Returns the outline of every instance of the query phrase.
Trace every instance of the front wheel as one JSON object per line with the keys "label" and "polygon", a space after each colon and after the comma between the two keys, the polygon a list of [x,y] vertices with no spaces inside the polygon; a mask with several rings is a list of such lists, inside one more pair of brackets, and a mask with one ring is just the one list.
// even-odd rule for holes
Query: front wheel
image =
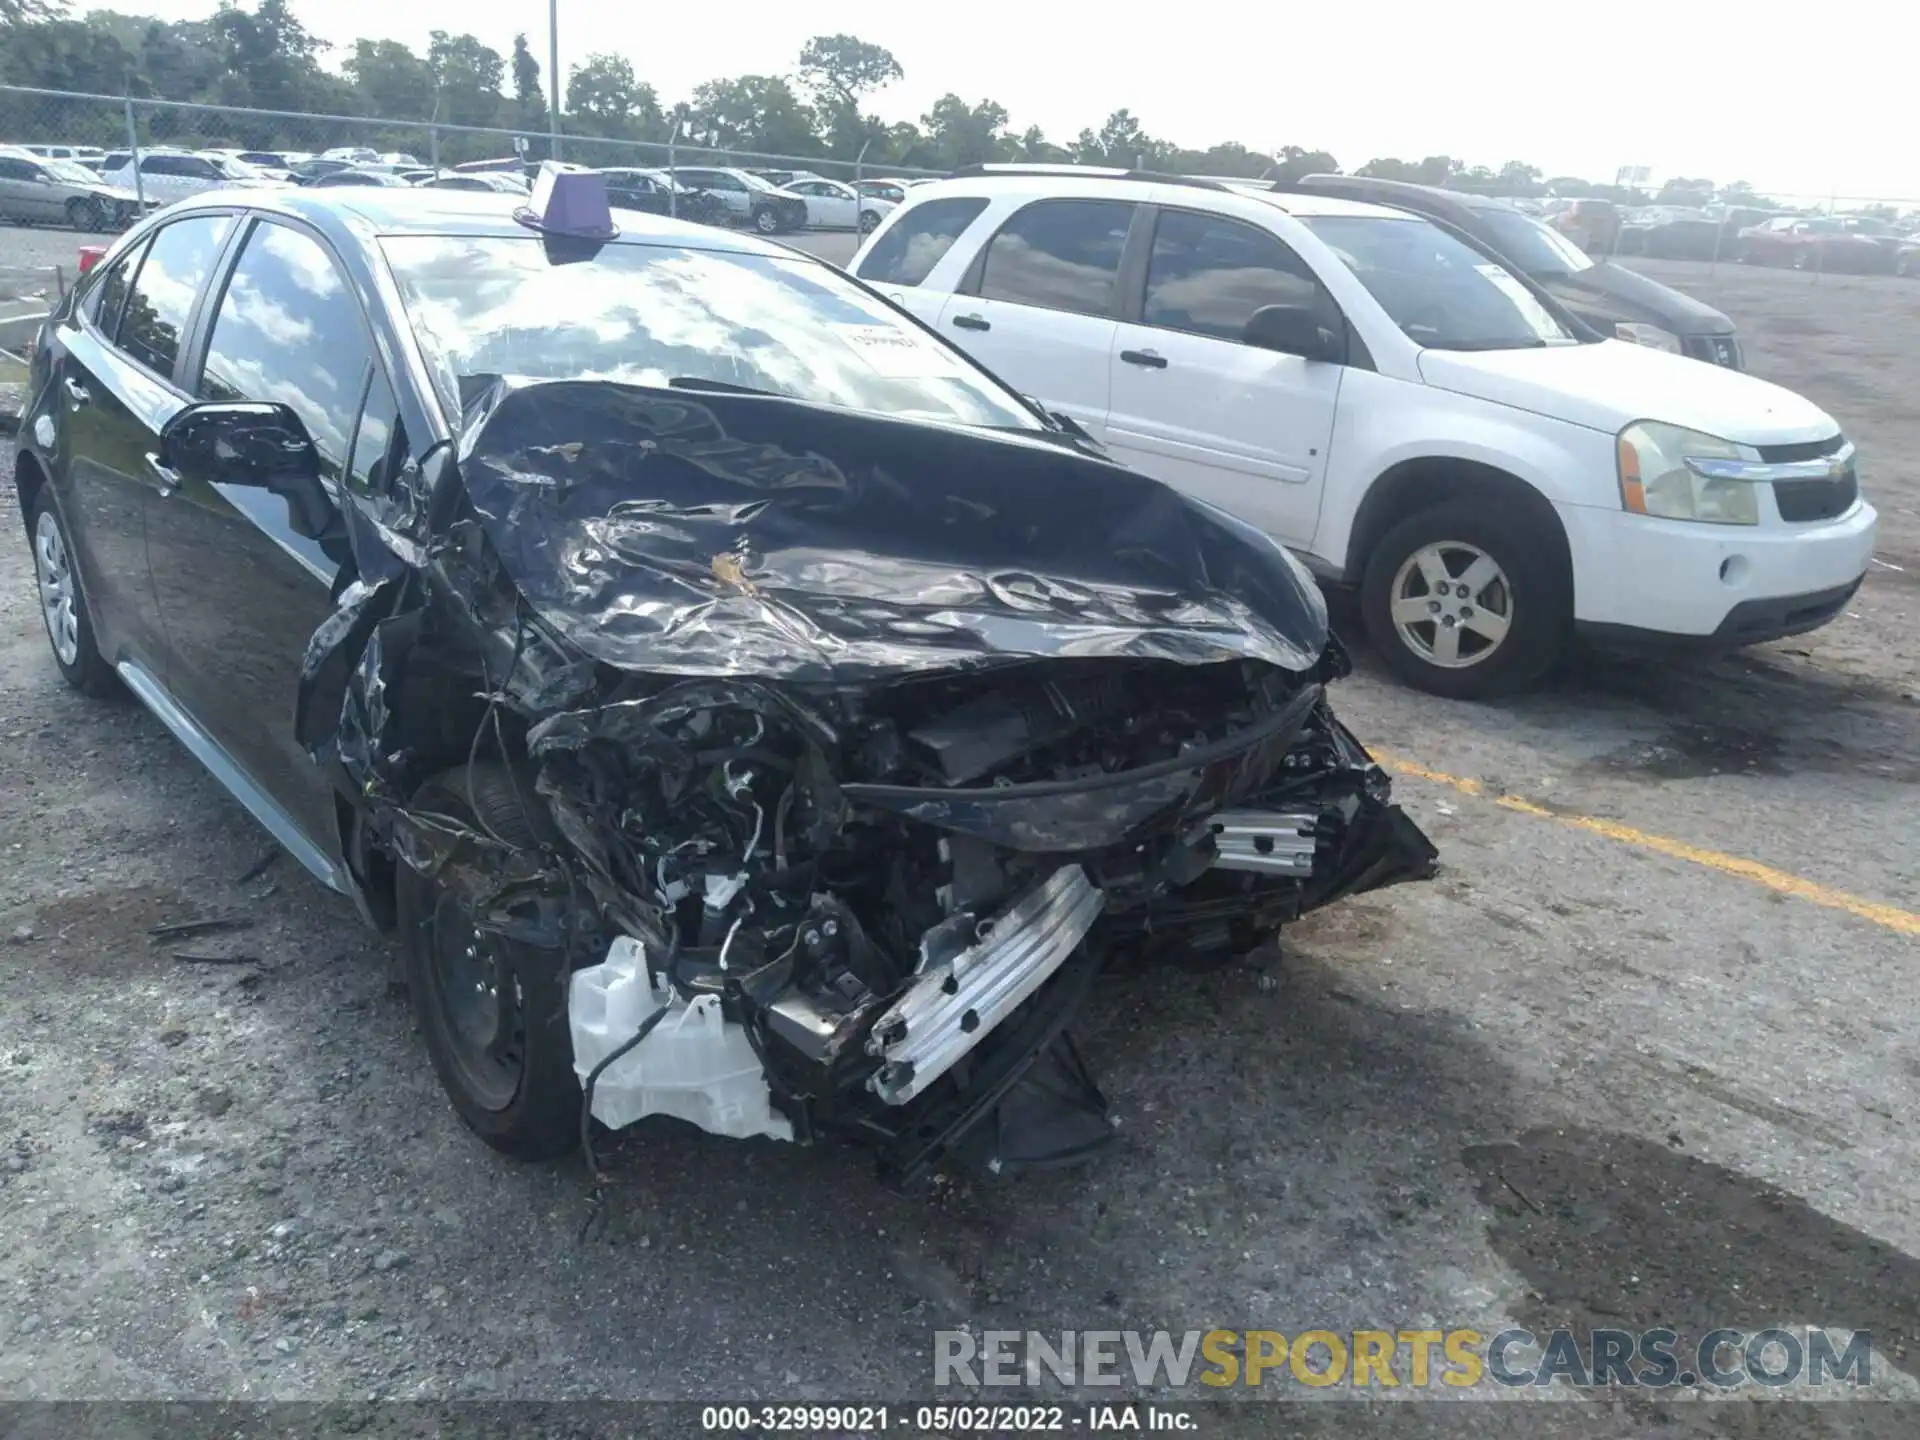
{"label": "front wheel", "polygon": [[779,217],[773,210],[764,208],[754,212],[753,221],[755,227],[760,234],[770,235],[777,233],[780,227]]}
{"label": "front wheel", "polygon": [[1526,688],[1546,671],[1564,646],[1571,614],[1571,585],[1560,558],[1558,537],[1545,535],[1543,522],[1496,511],[1485,501],[1457,500],[1435,505],[1400,522],[1376,545],[1365,569],[1361,595],[1362,615],[1371,638],[1389,668],[1405,681],[1431,693],[1462,699],[1489,698]]}
{"label": "front wheel", "polygon": [[[490,1147],[521,1160],[552,1160],[577,1147],[582,1092],[572,1065],[564,954],[484,931],[456,888],[402,863],[397,866],[396,909],[411,999],[432,1063],[457,1113]],[[533,847],[539,820],[531,781],[500,766],[484,764],[450,770],[426,782],[415,794],[412,809],[447,817],[517,847]]]}
{"label": "front wheel", "polygon": [[78,231],[97,233],[105,231],[107,226],[103,209],[97,200],[77,196],[66,204],[66,214],[70,227]]}

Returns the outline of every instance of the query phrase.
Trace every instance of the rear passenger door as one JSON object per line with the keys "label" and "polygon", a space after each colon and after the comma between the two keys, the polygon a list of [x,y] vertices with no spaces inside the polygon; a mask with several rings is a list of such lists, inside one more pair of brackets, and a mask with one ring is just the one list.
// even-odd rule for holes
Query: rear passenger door
{"label": "rear passenger door", "polygon": [[1333,305],[1311,270],[1278,236],[1247,221],[1217,214],[1165,208],[1156,211],[1139,307],[1117,326],[1111,357],[1111,407],[1105,442],[1118,459],[1227,510],[1292,545],[1307,546],[1313,537],[1344,366],[1247,346],[1239,338],[1253,311],[1272,304],[1329,310]]}
{"label": "rear passenger door", "polygon": [[986,244],[941,312],[939,331],[1025,395],[1075,420],[1096,439],[1103,438],[1108,422],[1111,356],[1118,325],[1119,275],[1128,232],[1138,208],[1133,202],[1091,199],[1041,199],[1016,210]]}
{"label": "rear passenger door", "polygon": [[[329,612],[347,553],[343,526],[317,540],[294,531],[285,499],[261,487],[212,483],[206,476],[182,471],[176,488],[152,502],[147,546],[170,641],[169,689],[259,791],[289,816],[302,834],[331,857],[336,839],[332,800],[325,778],[294,739],[294,714],[299,674],[308,640]],[[306,229],[255,218],[220,289],[209,301],[204,358],[190,376],[195,398],[204,401],[276,401],[289,405],[305,423],[319,453],[323,477],[337,503],[374,364],[371,339],[357,298],[330,251]],[[261,815],[278,835],[285,821]]]}
{"label": "rear passenger door", "polygon": [[41,178],[43,173],[35,162],[11,156],[0,156],[0,218],[25,221],[54,219],[54,208],[49,202],[55,191],[54,186]]}

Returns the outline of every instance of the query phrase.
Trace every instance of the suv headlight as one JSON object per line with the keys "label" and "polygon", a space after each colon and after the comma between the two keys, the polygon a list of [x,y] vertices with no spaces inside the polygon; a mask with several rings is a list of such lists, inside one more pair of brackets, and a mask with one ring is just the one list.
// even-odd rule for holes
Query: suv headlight
{"label": "suv headlight", "polygon": [[1717,437],[1660,422],[1640,421],[1626,427],[1617,438],[1618,474],[1623,507],[1631,512],[1662,518],[1724,524],[1755,525],[1759,521],[1756,486],[1752,481],[1711,477],[1689,467],[1688,460],[1759,461],[1757,452]]}
{"label": "suv headlight", "polygon": [[1652,324],[1623,322],[1616,324],[1615,331],[1616,338],[1647,347],[1676,354],[1683,353],[1682,340],[1675,334]]}

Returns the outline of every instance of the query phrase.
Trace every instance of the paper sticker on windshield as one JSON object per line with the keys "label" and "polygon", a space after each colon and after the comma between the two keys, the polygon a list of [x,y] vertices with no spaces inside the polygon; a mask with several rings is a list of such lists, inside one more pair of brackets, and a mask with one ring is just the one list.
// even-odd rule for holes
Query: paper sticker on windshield
{"label": "paper sticker on windshield", "polygon": [[884,325],[835,325],[834,329],[840,338],[861,356],[876,373],[889,378],[914,379],[951,377],[961,372],[953,359],[933,344],[907,331]]}

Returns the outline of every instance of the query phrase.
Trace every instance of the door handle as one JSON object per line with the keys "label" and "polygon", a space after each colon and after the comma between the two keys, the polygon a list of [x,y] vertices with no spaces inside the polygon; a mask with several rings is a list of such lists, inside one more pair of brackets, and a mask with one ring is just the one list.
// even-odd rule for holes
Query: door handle
{"label": "door handle", "polygon": [[157,453],[149,452],[145,455],[145,468],[149,476],[156,484],[161,496],[168,496],[183,483],[183,478],[179,472],[163,463]]}
{"label": "door handle", "polygon": [[951,322],[956,328],[985,332],[991,330],[991,323],[978,314],[965,314],[954,317]]}
{"label": "door handle", "polygon": [[90,402],[90,392],[86,386],[71,378],[66,378],[63,383],[70,401],[75,408],[86,405]]}
{"label": "door handle", "polygon": [[1150,369],[1167,369],[1168,362],[1164,357],[1152,350],[1122,350],[1119,357],[1126,363]]}

